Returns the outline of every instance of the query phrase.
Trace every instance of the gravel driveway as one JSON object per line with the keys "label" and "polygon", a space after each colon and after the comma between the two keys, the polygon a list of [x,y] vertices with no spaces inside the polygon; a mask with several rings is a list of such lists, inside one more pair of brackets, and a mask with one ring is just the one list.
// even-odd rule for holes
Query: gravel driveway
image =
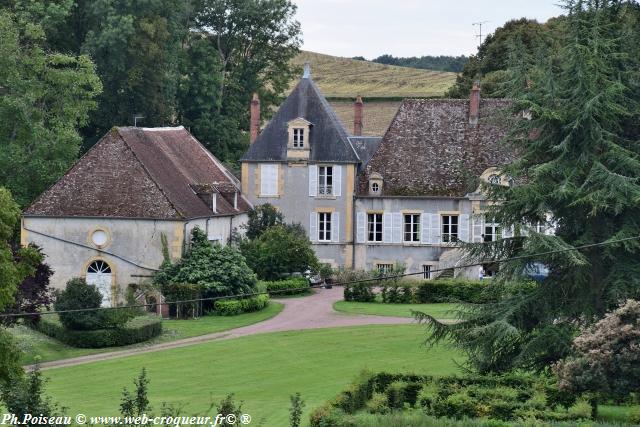
{"label": "gravel driveway", "polygon": [[[306,297],[279,299],[273,300],[284,305],[282,312],[270,319],[254,324],[226,331],[168,342],[150,345],[146,347],[129,349],[46,362],[39,364],[42,370],[76,365],[140,354],[153,352],[217,340],[230,339],[250,335],[273,332],[361,325],[388,324],[405,324],[412,323],[414,319],[406,318],[351,314],[341,313],[333,310],[333,304],[343,299],[343,290],[340,286],[332,289],[317,289],[314,294]],[[32,366],[24,367],[29,370]]]}

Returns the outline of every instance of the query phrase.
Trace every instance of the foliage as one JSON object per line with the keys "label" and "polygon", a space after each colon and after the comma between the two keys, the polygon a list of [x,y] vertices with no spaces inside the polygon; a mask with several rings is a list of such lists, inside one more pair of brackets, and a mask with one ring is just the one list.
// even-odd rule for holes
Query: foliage
{"label": "foliage", "polygon": [[214,304],[214,313],[223,316],[231,316],[246,313],[259,311],[265,308],[269,302],[269,295],[256,295],[258,296],[248,298],[238,299],[232,299],[216,300]]}
{"label": "foliage", "polygon": [[[17,292],[15,296],[15,302],[5,309],[3,313],[33,313],[50,306],[52,302],[52,291],[49,286],[50,277],[53,273],[50,267],[42,261],[35,268],[35,273],[26,278],[18,285]],[[18,319],[17,317],[9,317],[0,319],[0,323],[7,325],[15,324]],[[27,318],[22,318],[28,321],[36,322],[40,320],[40,315],[34,315]],[[33,244],[33,249],[44,259],[41,249]],[[16,254],[16,261],[20,263],[20,257]]]}
{"label": "foliage", "polygon": [[[88,285],[84,278],[75,278],[68,281],[64,290],[58,293],[54,305],[55,311],[77,310],[88,309],[96,309],[100,307],[102,302],[102,296],[99,290],[93,285]],[[67,329],[74,330],[93,330],[103,328],[103,312],[99,310],[89,310],[87,311],[60,313],[60,321]]]}
{"label": "foliage", "polygon": [[84,330],[77,330],[69,329],[62,324],[59,320],[51,316],[44,316],[37,324],[33,325],[34,329],[46,335],[56,339],[70,346],[80,348],[100,348],[120,346],[124,346],[146,341],[158,336],[162,333],[162,320],[158,317],[151,315],[137,316],[127,321],[123,325],[115,328]]}
{"label": "foliage", "polygon": [[[237,420],[241,420],[242,408],[242,401],[238,405],[234,400],[234,394],[229,394],[223,399],[219,403],[217,407],[217,414],[220,414],[222,416],[222,420],[220,424],[217,424],[223,427],[231,427],[236,425]],[[229,420],[229,415],[234,415],[233,419]]]}
{"label": "foliage", "polygon": [[[467,307],[462,322],[448,327],[429,320],[432,341],[451,340],[468,354],[470,365],[481,371],[504,371],[518,368],[544,370],[552,363],[569,355],[576,326],[594,324],[623,299],[640,298],[640,241],[633,239],[640,235],[640,181],[640,146],[637,142],[640,109],[638,7],[634,1],[565,1],[567,12],[559,52],[547,51],[539,65],[530,70],[516,64],[508,69],[513,112],[531,111],[531,120],[516,120],[507,140],[519,151],[519,159],[502,171],[518,184],[511,187],[485,186],[491,200],[500,201],[489,213],[504,227],[515,227],[516,236],[495,242],[467,247],[470,260],[487,262],[517,257],[512,261],[503,264],[492,285],[500,294],[499,302]],[[535,262],[545,265],[551,271],[546,279],[536,282],[526,280],[530,265]],[[525,224],[538,224],[556,232],[537,233]],[[594,245],[579,251],[570,250],[579,245]]]}
{"label": "foliage", "polygon": [[310,287],[308,279],[304,277],[294,277],[277,281],[264,281],[260,283],[265,286],[266,293],[267,291],[270,296],[289,295],[308,293],[310,289]]}
{"label": "foliage", "polygon": [[[61,408],[56,404],[46,395],[45,388],[46,381],[42,376],[40,369],[36,366],[34,370],[27,374],[14,374],[6,385],[2,387],[0,394],[4,409],[10,414],[14,414],[19,420],[23,420],[25,415],[53,417],[58,417],[63,415],[65,408]],[[38,425],[37,421],[33,420],[24,425]]]}
{"label": "foliage", "polygon": [[234,295],[249,294],[255,290],[256,278],[242,254],[230,246],[222,246],[216,243],[212,245],[208,240],[206,234],[200,229],[196,227],[192,232],[190,247],[182,258],[173,264],[164,264],[154,277],[155,283],[160,284],[161,290],[170,289],[170,285],[178,283],[187,283],[200,286],[204,297],[208,298]]}
{"label": "foliage", "polygon": [[425,303],[465,302],[474,304],[487,303],[495,298],[491,288],[491,281],[483,280],[485,281],[461,279],[455,278],[453,279],[441,279],[427,280],[420,282],[416,285],[415,296],[416,302]]}
{"label": "foliage", "polygon": [[316,255],[306,234],[300,226],[292,225],[277,225],[269,228],[255,240],[246,241],[241,244],[241,251],[247,260],[247,264],[255,271],[259,278],[265,280],[276,280],[295,272],[303,272],[317,268],[318,262]]}
{"label": "foliage", "polygon": [[373,62],[390,65],[440,71],[459,72],[463,70],[464,65],[468,62],[469,58],[463,55],[461,56],[433,56],[411,57],[395,57],[392,55],[384,54],[371,60]]}
{"label": "foliage", "polygon": [[626,397],[631,393],[637,392],[640,381],[640,301],[629,300],[615,310],[609,313],[601,320],[591,327],[583,329],[581,333],[574,341],[574,354],[556,364],[554,368],[557,375],[560,389],[580,394],[587,392],[613,398],[619,401]]}
{"label": "foliage", "polygon": [[301,418],[304,406],[305,406],[304,402],[301,397],[300,392],[290,396],[291,405],[290,410],[290,414],[289,418],[291,427],[300,427],[301,423]]}
{"label": "foliage", "polygon": [[89,57],[85,55],[76,56],[51,51],[47,45],[43,17],[34,15],[31,10],[21,7],[24,0],[0,9],[0,94],[0,185],[10,189],[21,206],[25,206],[60,177],[75,160],[82,142],[78,129],[87,123],[89,112],[96,107],[95,99],[102,87]]}
{"label": "foliage", "polygon": [[146,369],[142,368],[138,378],[134,379],[135,391],[133,394],[126,388],[123,389],[120,406],[120,410],[123,417],[136,417],[150,413],[151,409],[148,397],[148,390],[149,380],[147,377]]}
{"label": "foliage", "polygon": [[246,237],[251,240],[257,239],[269,228],[276,225],[284,225],[284,219],[283,214],[279,211],[271,204],[266,203],[264,204],[258,205],[252,208],[248,212],[248,219],[247,224],[243,226],[246,230]]}
{"label": "foliage", "polygon": [[376,295],[374,291],[375,283],[371,282],[363,282],[361,283],[355,283],[347,284],[343,286],[343,297],[345,301],[362,302],[371,302],[375,301]]}
{"label": "foliage", "polygon": [[[165,302],[169,303],[169,314],[173,317],[180,319],[195,318],[201,316],[201,302],[196,300],[202,298],[202,285],[183,283],[169,283],[162,286],[162,293],[165,298]],[[190,302],[174,303],[177,301],[188,301]]]}

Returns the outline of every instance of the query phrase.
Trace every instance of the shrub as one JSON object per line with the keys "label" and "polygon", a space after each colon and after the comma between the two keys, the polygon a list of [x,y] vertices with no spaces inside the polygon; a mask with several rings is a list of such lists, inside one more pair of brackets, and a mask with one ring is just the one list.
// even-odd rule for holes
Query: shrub
{"label": "shrub", "polygon": [[[68,281],[64,290],[58,293],[54,306],[54,310],[59,311],[100,308],[102,302],[102,294],[92,285],[88,285],[84,279],[80,278],[75,278]],[[64,313],[60,313],[59,318],[64,327],[71,330],[94,330],[103,328],[103,311],[98,310],[87,311]]]}
{"label": "shrub", "polygon": [[169,304],[169,313],[171,317],[183,319],[190,318],[195,318],[201,315],[202,305],[199,301],[193,301],[202,297],[203,286],[198,284],[180,283],[170,283],[161,285],[161,291],[165,298],[165,301],[170,303],[176,301],[191,301],[175,304]]}
{"label": "shrub", "polygon": [[271,296],[286,295],[294,295],[308,292],[310,288],[308,279],[301,277],[295,277],[278,281],[264,281],[260,284],[265,287],[265,289]]}
{"label": "shrub", "polygon": [[267,203],[256,206],[248,211],[248,219],[247,224],[243,227],[246,231],[246,237],[251,240],[259,238],[267,229],[276,225],[283,225],[283,214],[276,209],[273,205]]}
{"label": "shrub", "polygon": [[418,284],[415,293],[416,302],[421,303],[434,303],[457,302],[462,302],[478,304],[490,302],[492,296],[488,289],[490,285],[488,281],[473,281],[461,279],[437,279],[435,280],[427,280]]}
{"label": "shrub", "polygon": [[344,287],[343,295],[345,301],[366,302],[371,302],[375,301],[376,295],[374,291],[374,284],[364,282],[366,283],[357,283],[346,285]]}
{"label": "shrub", "polygon": [[257,295],[259,296],[241,299],[217,300],[214,304],[214,313],[218,315],[229,316],[245,313],[259,311],[266,307],[268,303],[269,297],[268,295]]}
{"label": "shrub", "polygon": [[376,414],[384,414],[389,412],[389,408],[387,395],[380,393],[374,393],[371,398],[366,404],[366,408],[369,413]]}
{"label": "shrub", "polygon": [[146,341],[162,334],[162,322],[160,318],[152,315],[145,315],[136,317],[127,321],[122,327],[109,329],[85,330],[71,330],[66,328],[59,319],[53,316],[44,316],[33,328],[70,346],[84,348],[99,348],[128,345]]}

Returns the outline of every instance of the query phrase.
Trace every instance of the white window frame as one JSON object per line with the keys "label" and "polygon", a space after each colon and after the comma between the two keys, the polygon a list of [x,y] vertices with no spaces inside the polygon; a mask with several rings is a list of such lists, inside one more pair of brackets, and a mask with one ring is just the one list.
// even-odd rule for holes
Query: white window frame
{"label": "white window frame", "polygon": [[332,218],[333,216],[331,212],[318,212],[318,242],[332,242]]}
{"label": "white window frame", "polygon": [[377,271],[383,273],[383,274],[387,274],[391,272],[393,270],[394,266],[393,264],[385,263],[376,263],[376,267]]}
{"label": "white window frame", "polygon": [[483,228],[483,242],[494,242],[502,239],[503,235],[503,231],[501,225],[495,222],[495,219],[490,219],[488,222],[485,217],[485,222]]}
{"label": "white window frame", "polygon": [[293,148],[298,149],[303,149],[304,147],[304,136],[305,132],[304,128],[296,127],[295,126],[292,130],[293,136],[292,135],[293,140],[292,142]]}
{"label": "white window frame", "polygon": [[[402,229],[403,241],[405,243],[421,243],[421,213],[404,213],[403,216],[403,231]],[[406,231],[408,226],[410,227],[410,231]],[[408,222],[407,219],[411,219]],[[411,237],[408,240],[407,237]]]}
{"label": "white window frame", "polygon": [[[367,213],[367,230],[366,228],[367,236],[367,242],[374,243],[383,243],[383,213]],[[371,238],[373,234],[373,240]]]}
{"label": "white window frame", "polygon": [[[454,243],[459,240],[460,220],[460,215],[456,214],[442,214],[441,217],[441,238],[443,243]],[[455,225],[453,220],[455,217]]]}
{"label": "white window frame", "polygon": [[330,165],[322,165],[318,167],[318,189],[317,194],[320,196],[332,196],[334,193],[334,167]]}

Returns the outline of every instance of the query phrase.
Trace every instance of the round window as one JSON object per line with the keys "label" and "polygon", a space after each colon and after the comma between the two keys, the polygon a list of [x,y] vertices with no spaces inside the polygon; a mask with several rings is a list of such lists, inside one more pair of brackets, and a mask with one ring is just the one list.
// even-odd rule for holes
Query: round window
{"label": "round window", "polygon": [[371,187],[373,192],[376,193],[379,191],[379,184],[377,183],[373,183]]}
{"label": "round window", "polygon": [[91,238],[92,242],[97,246],[102,246],[106,244],[108,240],[108,236],[106,232],[102,230],[97,230],[92,233]]}
{"label": "round window", "polygon": [[488,177],[488,182],[491,184],[498,185],[501,183],[501,179],[499,175],[493,174]]}

